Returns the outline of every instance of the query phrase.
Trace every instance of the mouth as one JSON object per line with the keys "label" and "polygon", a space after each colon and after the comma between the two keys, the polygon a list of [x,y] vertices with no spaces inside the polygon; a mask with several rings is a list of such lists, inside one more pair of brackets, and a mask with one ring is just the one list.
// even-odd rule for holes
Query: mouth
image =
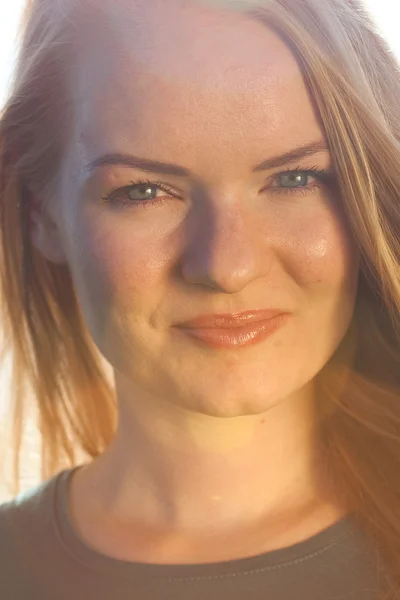
{"label": "mouth", "polygon": [[266,321],[286,313],[280,309],[269,309],[265,310],[253,310],[240,313],[226,314],[217,314],[203,315],[179,324],[178,325],[179,327],[191,329],[209,329],[220,328],[227,329],[240,328],[248,325]]}
{"label": "mouth", "polygon": [[215,315],[198,318],[178,326],[178,329],[185,335],[195,339],[207,345],[218,348],[237,348],[257,344],[271,336],[284,325],[289,318],[290,314],[286,312],[269,310],[271,311],[261,311],[249,313],[243,313],[240,315]]}

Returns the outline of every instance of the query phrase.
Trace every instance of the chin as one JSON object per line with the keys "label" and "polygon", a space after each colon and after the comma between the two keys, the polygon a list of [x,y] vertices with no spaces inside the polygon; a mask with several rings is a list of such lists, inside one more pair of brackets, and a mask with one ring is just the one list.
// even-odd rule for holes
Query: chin
{"label": "chin", "polygon": [[293,391],[293,388],[283,388],[278,385],[273,387],[266,384],[264,393],[261,393],[259,388],[252,393],[248,385],[246,390],[242,394],[238,393],[238,389],[230,391],[226,389],[202,390],[203,393],[199,390],[190,397],[190,403],[185,397],[180,404],[191,411],[210,416],[222,418],[229,418],[243,416],[260,415],[291,399],[309,398],[310,394],[302,387],[297,391]]}

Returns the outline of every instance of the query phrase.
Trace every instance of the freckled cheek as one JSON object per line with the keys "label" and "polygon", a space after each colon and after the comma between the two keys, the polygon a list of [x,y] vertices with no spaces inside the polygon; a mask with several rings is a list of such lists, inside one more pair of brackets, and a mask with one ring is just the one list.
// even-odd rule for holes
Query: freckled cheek
{"label": "freckled cheek", "polygon": [[90,288],[91,297],[106,299],[113,304],[117,298],[119,304],[131,306],[137,302],[146,302],[146,295],[151,293],[154,288],[159,289],[162,284],[163,276],[171,261],[171,245],[164,239],[155,233],[148,232],[144,235],[132,226],[111,226],[97,228],[95,226],[85,228],[84,240],[84,246],[79,253],[86,258],[83,270],[85,280],[84,285]]}
{"label": "freckled cheek", "polygon": [[358,265],[358,255],[347,228],[339,218],[331,214],[323,214],[310,220],[300,220],[286,225],[285,234],[280,250],[282,259],[296,280],[304,286],[311,286],[316,284],[325,285],[329,287],[342,284],[349,280],[353,281]]}

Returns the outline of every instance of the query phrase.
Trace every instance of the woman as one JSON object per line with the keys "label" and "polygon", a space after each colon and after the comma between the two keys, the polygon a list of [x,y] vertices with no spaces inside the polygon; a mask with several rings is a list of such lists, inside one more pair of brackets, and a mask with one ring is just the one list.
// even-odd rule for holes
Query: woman
{"label": "woman", "polygon": [[3,308],[8,346],[13,349],[15,388],[15,440],[24,423],[23,407],[30,390],[37,404],[43,447],[43,483],[29,492],[0,508],[1,598],[20,600],[41,598],[175,598],[285,599],[396,598],[400,591],[399,275],[400,81],[397,63],[360,4],[354,0],[270,0],[235,3],[158,0],[32,0],[27,8],[21,52],[13,89],[2,116],[0,157]]}

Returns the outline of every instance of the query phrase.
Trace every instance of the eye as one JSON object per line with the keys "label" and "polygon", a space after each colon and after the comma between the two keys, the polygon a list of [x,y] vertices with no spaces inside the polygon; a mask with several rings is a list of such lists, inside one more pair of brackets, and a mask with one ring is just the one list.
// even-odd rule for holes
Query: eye
{"label": "eye", "polygon": [[[311,191],[317,191],[323,184],[327,187],[332,187],[336,181],[336,177],[332,169],[326,170],[316,167],[305,169],[289,169],[283,172],[277,174],[272,177],[272,181],[278,185],[270,185],[263,189],[263,191],[268,191],[273,194],[294,194],[298,193],[305,194]],[[310,183],[309,178],[317,180]]]}
{"label": "eye", "polygon": [[294,172],[285,173],[280,175],[279,178],[284,188],[286,182],[289,187],[302,187],[301,184],[306,185],[309,177],[310,177],[309,173],[302,172],[298,172],[294,171]]}
{"label": "eye", "polygon": [[125,192],[128,199],[137,202],[147,201],[155,199],[158,191],[162,191],[159,185],[148,183],[141,183],[137,184],[133,184],[127,188]]}
{"label": "eye", "polygon": [[129,185],[115,190],[103,198],[104,201],[113,204],[118,204],[124,206],[137,206],[146,207],[147,205],[162,204],[166,199],[174,197],[179,197],[169,186],[159,181],[155,182],[147,180],[141,180],[133,182]]}

